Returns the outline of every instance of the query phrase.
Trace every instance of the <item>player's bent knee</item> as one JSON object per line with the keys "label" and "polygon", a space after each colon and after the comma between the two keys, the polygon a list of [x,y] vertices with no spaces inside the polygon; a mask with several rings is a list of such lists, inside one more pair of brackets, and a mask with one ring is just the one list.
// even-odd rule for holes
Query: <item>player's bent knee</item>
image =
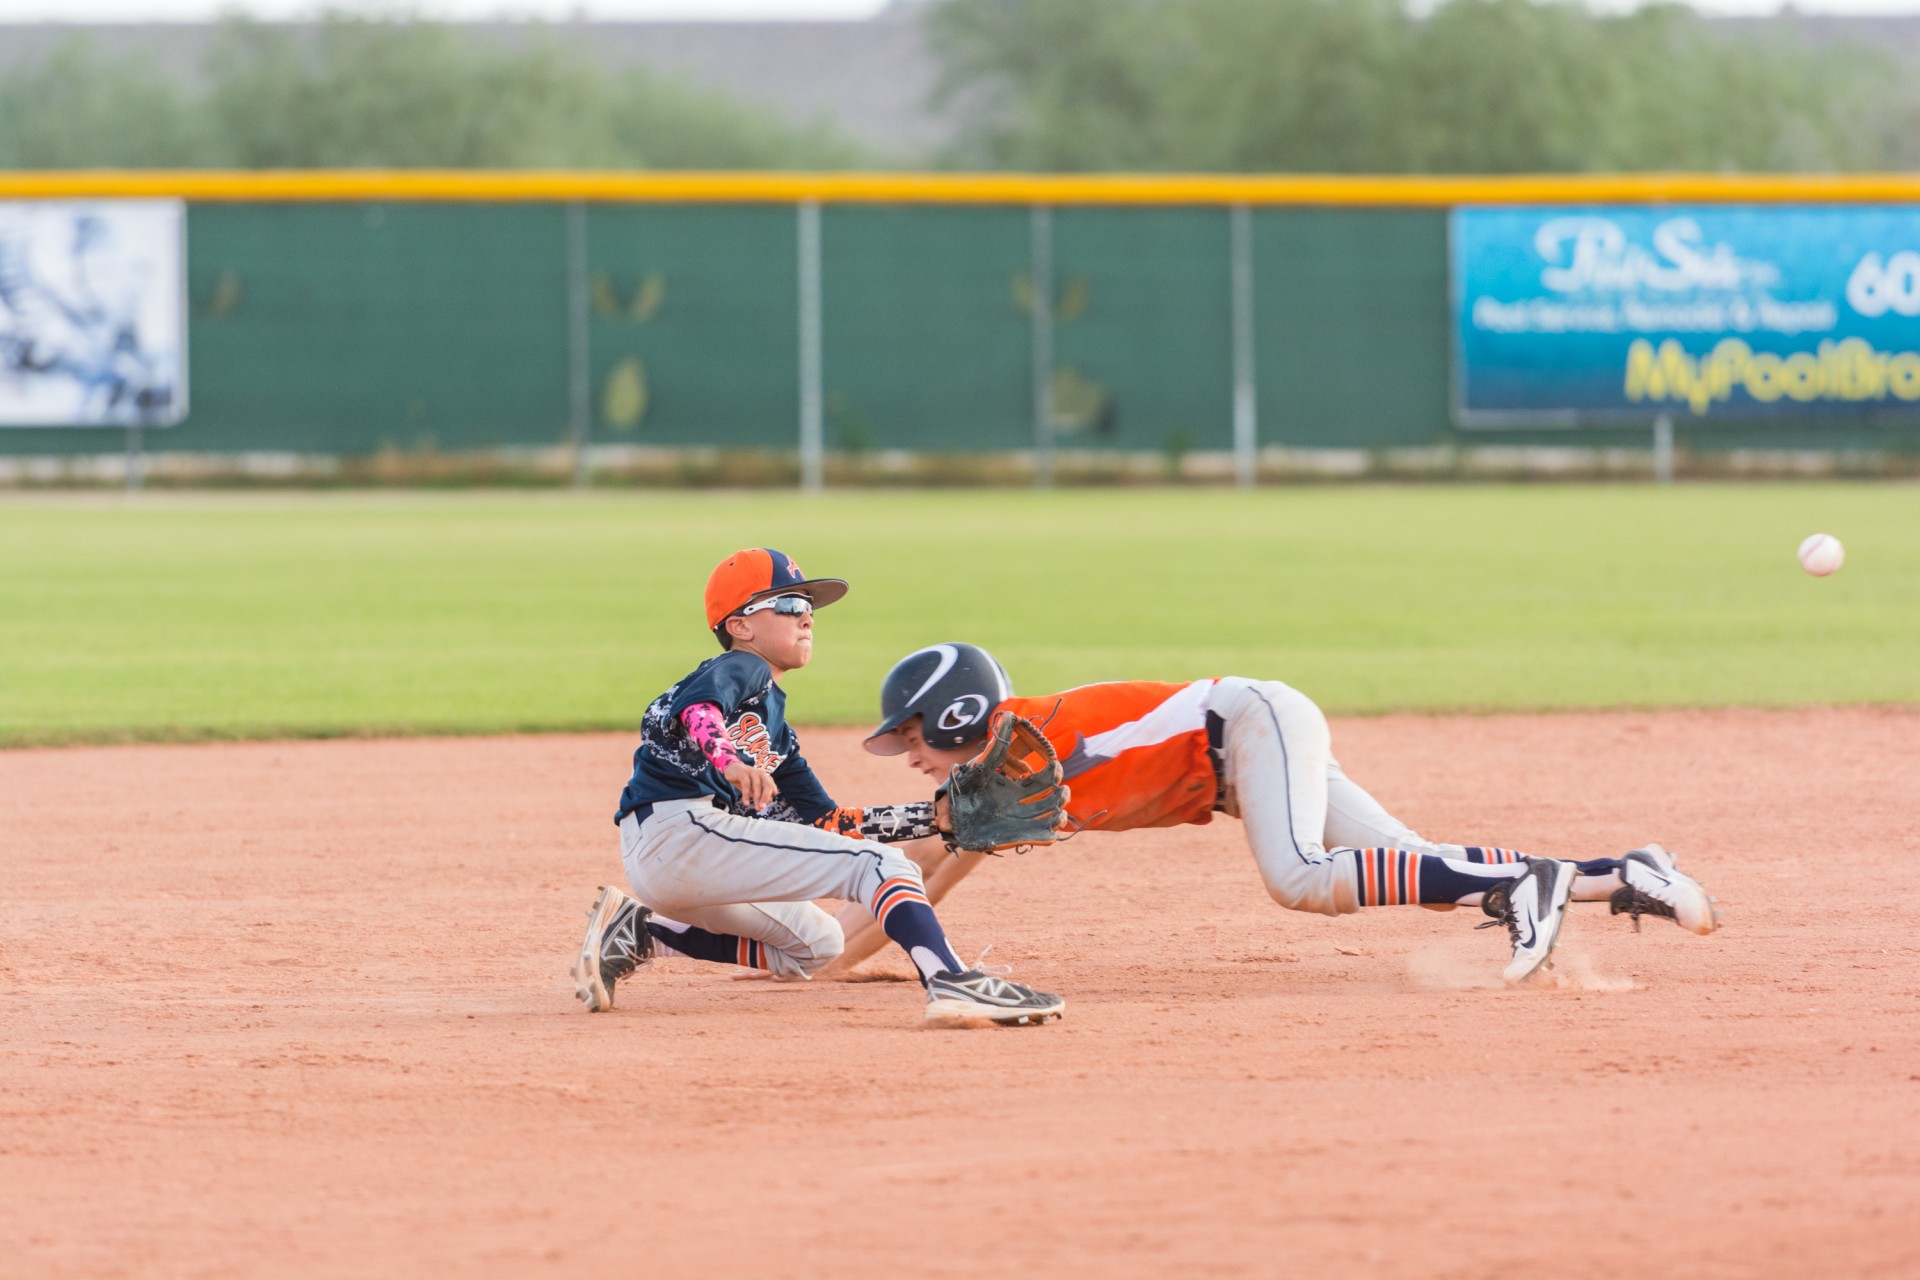
{"label": "player's bent knee", "polygon": [[831,928],[812,941],[807,951],[805,961],[808,974],[819,971],[840,957],[846,947],[844,933],[837,922],[829,921]]}
{"label": "player's bent knee", "polygon": [[909,881],[915,889],[924,891],[924,878],[919,865],[892,846],[879,846],[884,852],[875,860],[878,879],[873,887],[877,888],[878,884],[897,879]]}
{"label": "player's bent knee", "polygon": [[767,946],[767,957],[769,970],[778,976],[810,978],[824,969],[842,954],[845,944],[844,935],[839,924],[828,917],[821,927],[795,939],[784,946]]}
{"label": "player's bent knee", "polygon": [[1357,911],[1358,905],[1351,894],[1343,895],[1336,892],[1336,882],[1328,875],[1292,876],[1267,881],[1268,894],[1279,905],[1287,909],[1335,916]]}

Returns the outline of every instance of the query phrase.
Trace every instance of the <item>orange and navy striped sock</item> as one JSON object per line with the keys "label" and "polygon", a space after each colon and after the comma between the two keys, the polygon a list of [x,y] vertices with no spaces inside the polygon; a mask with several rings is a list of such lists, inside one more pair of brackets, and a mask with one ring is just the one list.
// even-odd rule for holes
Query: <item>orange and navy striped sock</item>
{"label": "orange and navy striped sock", "polygon": [[1465,860],[1471,862],[1491,865],[1516,863],[1528,856],[1516,850],[1492,847],[1464,846]]}
{"label": "orange and navy striped sock", "polygon": [[660,951],[706,961],[763,970],[770,969],[764,943],[746,937],[709,931],[663,918],[656,914],[646,924]]}
{"label": "orange and navy striped sock", "polygon": [[936,973],[943,971],[958,973],[965,969],[952,951],[919,881],[904,877],[895,877],[885,881],[877,888],[867,906],[885,933],[913,959],[923,984]]}
{"label": "orange and navy striped sock", "polygon": [[1462,860],[1398,849],[1380,847],[1337,851],[1352,856],[1358,905],[1365,906],[1454,904],[1477,898],[1494,882],[1514,878],[1525,871],[1524,863]]}

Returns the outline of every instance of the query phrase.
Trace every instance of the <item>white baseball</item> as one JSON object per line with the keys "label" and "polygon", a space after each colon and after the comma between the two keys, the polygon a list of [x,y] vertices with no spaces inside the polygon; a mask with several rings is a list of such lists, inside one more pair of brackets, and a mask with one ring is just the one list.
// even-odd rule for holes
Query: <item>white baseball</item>
{"label": "white baseball", "polygon": [[1809,536],[1800,544],[1797,555],[1801,567],[1809,574],[1822,577],[1832,574],[1842,566],[1845,554],[1843,544],[1836,538],[1826,533],[1816,533]]}

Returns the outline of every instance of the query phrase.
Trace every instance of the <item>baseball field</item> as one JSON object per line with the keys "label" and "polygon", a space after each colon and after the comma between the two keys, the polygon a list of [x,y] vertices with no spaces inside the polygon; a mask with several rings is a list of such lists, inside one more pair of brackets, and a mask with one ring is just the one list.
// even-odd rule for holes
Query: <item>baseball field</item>
{"label": "baseball field", "polygon": [[[570,1276],[620,1272],[795,1276],[1898,1277],[1920,1274],[1920,1023],[1914,1018],[1920,798],[1920,496],[1910,484],[1634,487],[1393,487],[883,494],[271,494],[12,497],[0,503],[0,1010],[0,1276]],[[766,544],[854,589],[818,619],[814,662],[786,682],[810,761],[843,802],[924,798],[925,780],[857,746],[887,666],[920,644],[968,639],[995,651],[1027,694],[1105,679],[1238,674],[1288,680],[1327,707],[1344,768],[1425,835],[1564,857],[1610,856],[1658,839],[1719,897],[1726,924],[1707,938],[1577,905],[1546,981],[1511,990],[1498,980],[1507,940],[1476,913],[1387,908],[1329,920],[1269,902],[1236,822],[1086,837],[982,867],[940,907],[956,944],[1068,999],[1066,1019],[1040,1028],[926,1031],[908,962],[888,954],[846,977],[773,984],[675,958],[623,983],[611,1013],[584,1014],[566,975],[594,887],[621,877],[611,817],[645,702],[713,651],[700,620],[701,584],[721,555]],[[1845,540],[1847,566],[1827,580],[1801,573],[1793,548],[1816,529]]]}
{"label": "baseball field", "polygon": [[[832,495],[351,495],[16,499],[0,505],[0,744],[626,729],[649,697],[707,655],[699,598],[711,564],[735,545],[788,549],[809,572],[850,578],[854,591],[820,621],[821,658],[792,685],[796,715],[813,724],[857,724],[874,712],[880,675],[902,654],[933,640],[970,640],[994,651],[1022,689],[1063,688],[1095,680],[1242,673],[1285,678],[1337,713],[1920,703],[1913,639],[1920,588],[1920,501],[1911,486],[1426,487],[1195,491],[970,492]],[[1844,538],[1852,563],[1827,581],[1801,575],[1792,553],[1804,534],[1825,529]]]}

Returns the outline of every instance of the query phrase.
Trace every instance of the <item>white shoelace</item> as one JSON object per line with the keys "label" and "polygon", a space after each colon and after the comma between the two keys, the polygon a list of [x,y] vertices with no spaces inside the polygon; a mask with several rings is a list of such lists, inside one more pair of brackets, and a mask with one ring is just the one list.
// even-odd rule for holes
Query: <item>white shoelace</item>
{"label": "white shoelace", "polygon": [[1010,978],[1013,966],[1005,964],[986,964],[985,958],[995,944],[990,943],[979,952],[971,966],[972,969],[986,975],[1002,979]]}

